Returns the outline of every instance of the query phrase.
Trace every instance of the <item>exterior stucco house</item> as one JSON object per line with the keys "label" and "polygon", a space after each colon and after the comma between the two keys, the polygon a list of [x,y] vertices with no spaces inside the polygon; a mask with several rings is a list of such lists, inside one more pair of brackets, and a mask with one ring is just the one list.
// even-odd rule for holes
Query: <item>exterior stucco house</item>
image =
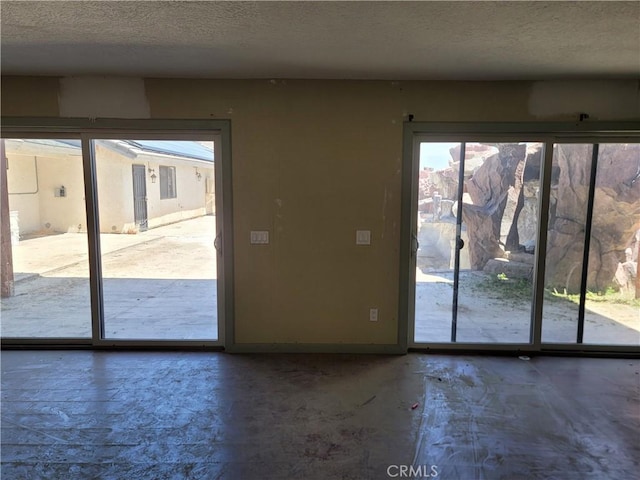
{"label": "exterior stucco house", "polygon": [[[109,140],[95,140],[94,144],[96,164],[100,229],[101,233],[133,233],[186,219],[214,213],[214,160],[212,142]],[[79,140],[6,139],[5,144],[8,167],[7,171],[13,242],[24,236],[86,231],[82,154]]]}

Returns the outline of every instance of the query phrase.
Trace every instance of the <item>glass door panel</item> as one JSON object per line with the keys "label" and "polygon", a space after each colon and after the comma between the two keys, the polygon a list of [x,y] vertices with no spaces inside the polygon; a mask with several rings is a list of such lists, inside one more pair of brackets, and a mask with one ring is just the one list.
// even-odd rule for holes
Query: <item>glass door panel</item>
{"label": "glass door panel", "polygon": [[91,307],[89,279],[87,225],[82,153],[80,140],[58,139],[7,138],[1,140],[2,210],[2,324],[1,333],[3,338],[91,338]]}
{"label": "glass door panel", "polygon": [[640,283],[637,276],[640,239],[640,144],[600,144],[598,152],[597,169],[589,254],[584,321],[584,343],[606,345],[640,345]]}
{"label": "glass door panel", "polygon": [[[578,343],[606,345],[640,345],[640,304],[637,285],[637,256],[640,225],[640,186],[636,180],[640,174],[640,144],[556,144],[554,148],[547,243],[545,290],[542,330],[542,341],[546,343]],[[585,267],[585,248],[587,231],[589,235],[588,267]],[[593,187],[593,209],[589,226],[589,200]],[[591,177],[595,161],[596,171],[595,182]]]}
{"label": "glass door panel", "polygon": [[197,339],[216,340],[218,335],[217,316],[217,274],[215,242],[216,234],[214,142],[100,139],[92,141],[96,163],[104,305],[104,339],[151,340],[188,340]]}
{"label": "glass door panel", "polygon": [[593,154],[593,144],[555,144],[553,152],[548,221],[545,278],[545,290],[542,329],[542,343],[576,343],[577,339],[581,282],[582,282],[585,241],[585,234],[587,227],[588,204]]}
{"label": "glass door panel", "polygon": [[461,250],[456,328],[456,341],[480,343],[530,343],[534,258],[538,225],[538,201],[541,163],[544,156],[544,143],[466,143],[462,212],[462,232],[468,233]]}
{"label": "glass door panel", "polygon": [[442,143],[422,142],[420,146],[420,161],[417,214],[417,234],[418,246],[416,257],[415,342],[449,342],[451,338],[451,330],[457,220],[454,209],[459,193],[459,171],[461,143]]}

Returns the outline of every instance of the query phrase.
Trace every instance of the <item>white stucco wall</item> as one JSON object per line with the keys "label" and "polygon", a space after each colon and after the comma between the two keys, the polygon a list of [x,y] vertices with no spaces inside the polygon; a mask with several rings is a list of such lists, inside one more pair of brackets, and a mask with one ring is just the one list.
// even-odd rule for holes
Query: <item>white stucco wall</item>
{"label": "white stucco wall", "polygon": [[[96,148],[100,225],[101,233],[133,233],[137,231],[134,219],[133,174],[133,165],[144,165],[146,173],[147,208],[148,224],[151,228],[207,214],[206,207],[206,177],[213,177],[213,164],[152,155],[145,155],[133,158],[121,154],[97,143]],[[160,199],[160,177],[159,170],[160,165],[176,167],[176,198]],[[150,169],[156,174],[156,182],[152,183]],[[199,181],[196,175],[196,167],[201,176]]]}
{"label": "white stucco wall", "polygon": [[[47,152],[47,147],[40,147],[42,155],[25,155],[11,153],[9,146],[7,154],[9,165],[8,175],[9,205],[11,211],[18,211],[20,235],[86,231],[86,219],[84,197],[84,187],[81,155],[57,155],[53,152]],[[66,197],[56,196],[56,191],[65,186]]]}
{"label": "white stucco wall", "polygon": [[136,229],[134,220],[132,166],[135,163],[132,158],[128,158],[103,146],[98,143],[95,148],[100,231],[104,233],[134,233]]}
{"label": "white stucco wall", "polygon": [[[80,156],[74,157],[69,156],[65,157],[38,158],[40,196],[39,197],[40,222],[46,229],[56,232],[76,232],[87,231],[84,195],[84,185],[82,160]],[[65,189],[65,197],[57,197],[54,192],[63,185]]]}
{"label": "white stucco wall", "polygon": [[[136,233],[138,229],[134,222],[133,176],[132,169],[134,164],[145,165],[148,204],[147,209],[149,228],[213,213],[213,192],[207,194],[207,177],[213,185],[214,172],[213,164],[152,155],[137,156],[115,151],[97,142],[95,149],[96,155],[100,224],[100,231],[104,233]],[[10,143],[6,151],[9,163],[8,178],[10,211],[18,211],[20,234],[45,233],[58,233],[87,231],[82,159],[78,148],[77,155],[59,155],[47,146],[29,146],[30,151],[37,150],[38,155],[12,153]],[[160,200],[159,165],[176,166],[176,184],[177,198]],[[55,196],[56,190],[65,187],[66,197]],[[149,168],[155,169],[156,183],[152,183]],[[196,167],[201,176],[199,181],[196,175]]]}
{"label": "white stucco wall", "polygon": [[[190,162],[186,161],[172,162],[165,159],[157,159],[148,162],[148,166],[153,169],[158,177],[156,183],[152,183],[147,175],[148,214],[149,220],[149,227],[153,228],[158,226],[212,213],[207,211],[206,202],[206,191],[207,177],[213,178],[213,165],[208,165],[201,162]],[[160,199],[160,179],[159,166],[176,166],[176,198]],[[199,181],[196,175],[196,167],[201,176]]]}
{"label": "white stucco wall", "polygon": [[12,155],[7,151],[8,168],[7,171],[7,177],[9,197],[9,210],[18,212],[18,223],[20,235],[37,231],[41,228],[39,207],[39,192],[37,180],[37,160],[35,156],[31,155]]}

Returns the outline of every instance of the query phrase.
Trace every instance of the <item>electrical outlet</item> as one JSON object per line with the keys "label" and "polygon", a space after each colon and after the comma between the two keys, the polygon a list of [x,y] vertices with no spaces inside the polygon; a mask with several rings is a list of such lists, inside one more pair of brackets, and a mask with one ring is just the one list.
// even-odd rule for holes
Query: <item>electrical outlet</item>
{"label": "electrical outlet", "polygon": [[378,320],[378,309],[376,308],[370,308],[369,320],[372,322],[377,322]]}

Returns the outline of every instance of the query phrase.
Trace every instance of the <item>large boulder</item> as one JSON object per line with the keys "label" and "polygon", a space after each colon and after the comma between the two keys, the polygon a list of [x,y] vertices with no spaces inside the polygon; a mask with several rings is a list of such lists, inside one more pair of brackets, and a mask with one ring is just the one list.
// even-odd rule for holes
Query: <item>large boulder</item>
{"label": "large boulder", "polygon": [[441,270],[447,270],[453,268],[454,243],[456,232],[456,225],[452,222],[438,221],[436,222],[422,222],[419,228],[418,235],[419,248],[417,254],[417,266],[425,272]]}
{"label": "large boulder", "polygon": [[507,251],[519,251],[523,248],[528,251],[533,252],[537,238],[539,181],[543,150],[543,145],[539,143],[528,143],[526,147],[525,157],[518,163],[514,176],[514,184],[510,188],[502,220],[501,233],[501,241]]}
{"label": "large boulder", "polygon": [[[466,144],[463,205],[462,213],[469,237],[466,243],[471,268],[481,270],[490,260],[508,257],[507,252],[533,252],[537,238],[538,220],[539,180],[544,146],[539,143],[504,143],[482,144]],[[587,288],[595,292],[618,285],[614,279],[620,263],[625,262],[625,248],[635,249],[634,235],[640,228],[640,144],[602,144],[599,151],[594,210],[590,241],[589,264]],[[559,144],[554,146],[548,229],[545,285],[576,293],[580,290],[592,153],[592,144]],[[420,172],[420,211],[431,213],[432,221],[452,221],[451,216],[456,214],[456,207],[448,208],[456,198],[460,151],[460,146],[451,149],[451,159],[447,168],[438,171],[426,170]],[[430,225],[422,234],[426,245],[437,243],[440,254],[434,264],[445,265],[448,259],[446,242],[440,237],[440,230]]]}
{"label": "large boulder", "polygon": [[514,223],[517,225],[518,239],[518,243],[524,247],[528,251],[533,251],[537,241],[538,227],[539,193],[539,179],[524,182],[521,194],[523,205],[521,210]]}
{"label": "large boulder", "polygon": [[[590,245],[587,289],[598,292],[615,285],[614,278],[619,263],[625,261],[625,251],[633,241],[635,232],[640,228],[640,144],[605,144],[600,147]],[[554,175],[552,181],[546,267],[546,285],[563,288],[572,293],[579,292],[581,280],[592,149],[591,145],[564,144],[554,146]]]}
{"label": "large boulder", "polygon": [[[469,236],[469,255],[472,269],[481,270],[490,259],[505,257],[504,242],[500,241],[504,213],[507,205],[511,205],[510,214],[513,219],[515,213],[520,192],[515,193],[516,179],[516,171],[521,173],[525,170],[522,164],[526,159],[527,145],[514,143],[506,144],[499,143],[492,145],[497,148],[497,153],[487,157],[465,182],[466,201],[463,202],[463,220],[467,225]],[[508,203],[510,190],[512,194],[510,203]],[[523,183],[519,181],[520,189]]]}

